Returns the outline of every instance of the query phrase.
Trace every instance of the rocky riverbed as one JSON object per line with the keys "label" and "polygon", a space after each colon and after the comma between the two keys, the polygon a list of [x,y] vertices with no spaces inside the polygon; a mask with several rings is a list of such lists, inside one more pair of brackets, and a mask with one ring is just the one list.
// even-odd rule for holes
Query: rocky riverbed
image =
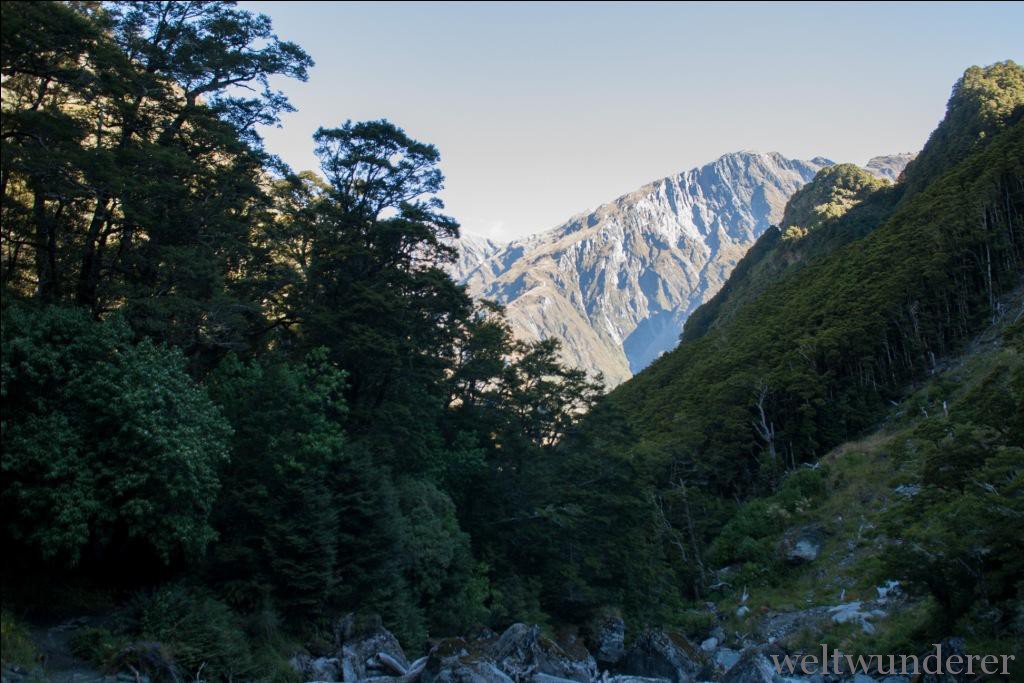
{"label": "rocky riverbed", "polygon": [[[540,626],[516,623],[499,634],[485,628],[472,635],[432,641],[426,654],[414,659],[405,652],[397,638],[376,620],[357,620],[349,616],[335,622],[330,643],[322,643],[316,655],[300,650],[291,657],[290,665],[303,683],[743,683],[974,683],[975,677],[922,675],[911,677],[875,672],[841,673],[822,669],[806,656],[813,654],[784,650],[774,639],[729,639],[719,627],[698,644],[677,633],[660,630],[641,630],[633,634],[622,619],[609,617],[586,638],[571,630],[548,637]],[[45,673],[4,666],[2,683],[26,683],[47,680],[62,683],[152,683],[185,680],[168,668],[138,668],[147,647],[160,649],[157,643],[137,643],[131,654],[136,666],[108,673],[95,672],[74,658]],[[852,606],[839,610],[818,609],[797,613],[763,615],[761,634],[772,629],[782,633],[796,621],[821,620],[861,611]],[[52,657],[62,657],[59,637],[81,625],[75,620],[46,631]],[[943,658],[965,654],[964,642],[958,638],[943,641]],[[780,673],[775,664],[788,656],[802,674]]]}
{"label": "rocky riverbed", "polygon": [[[728,683],[967,683],[969,677],[922,675],[916,677],[873,673],[834,673],[813,665],[802,653],[787,652],[773,643],[748,644],[740,648],[725,647],[715,634],[696,645],[680,634],[656,630],[644,630],[626,643],[626,625],[621,619],[609,618],[588,642],[571,632],[554,638],[546,636],[537,625],[515,624],[500,634],[485,629],[474,637],[444,639],[433,643],[427,655],[411,661],[393,635],[381,626],[357,635],[351,628],[351,622],[344,622],[335,630],[336,650],[331,656],[296,655],[291,662],[305,682],[434,683],[694,683],[710,681]],[[778,673],[775,663],[788,656],[807,674]],[[951,639],[944,642],[944,657],[964,652],[963,640]]]}

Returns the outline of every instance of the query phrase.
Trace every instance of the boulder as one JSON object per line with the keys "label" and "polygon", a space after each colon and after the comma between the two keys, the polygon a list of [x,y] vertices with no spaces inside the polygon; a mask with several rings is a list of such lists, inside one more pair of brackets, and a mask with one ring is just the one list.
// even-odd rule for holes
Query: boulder
{"label": "boulder", "polygon": [[340,653],[342,678],[337,680],[356,681],[383,675],[400,675],[409,669],[409,663],[397,639],[394,635],[381,626],[371,626],[369,631],[348,630],[336,630],[336,637],[344,638]]}
{"label": "boulder", "polygon": [[[946,672],[950,671],[949,658],[958,655],[960,663],[952,668],[962,671],[966,668],[963,664],[965,656],[967,655],[966,644],[963,638],[947,638],[940,643],[942,664],[941,671]],[[956,674],[947,673],[941,674],[933,674],[923,673],[918,680],[922,683],[967,683],[976,679],[978,670],[976,666],[974,677],[966,673]],[[922,670],[924,670],[924,658],[931,655],[933,659],[937,652],[933,649],[920,655]],[[933,666],[929,665],[929,668],[935,670]]]}
{"label": "boulder", "polygon": [[512,679],[503,673],[495,664],[484,661],[462,663],[456,662],[439,670],[436,674],[428,675],[425,669],[420,679],[423,683],[514,683]]}
{"label": "boulder", "polygon": [[540,633],[540,627],[514,623],[500,637],[490,650],[491,658],[503,672],[516,681],[528,681],[537,673],[583,683],[588,683],[597,678],[597,667],[594,658],[578,642],[566,643],[561,646]]}
{"label": "boulder", "polygon": [[419,679],[421,683],[513,683],[512,679],[500,670],[489,658],[486,648],[482,649],[479,643],[466,641],[458,638],[440,640],[432,649],[423,665]]}
{"label": "boulder", "polygon": [[721,671],[727,671],[737,663],[741,655],[740,651],[730,648],[722,647],[717,650],[714,655],[714,663]]}
{"label": "boulder", "polygon": [[884,604],[894,600],[897,600],[903,596],[903,590],[900,582],[895,580],[888,580],[882,585],[875,588],[878,596],[878,602]]}
{"label": "boulder", "polygon": [[871,607],[870,603],[863,603],[858,600],[838,605],[829,609],[829,614],[832,621],[837,624],[852,623],[858,623],[865,634],[874,633],[875,627],[871,620],[885,618],[888,614],[883,610]]}
{"label": "boulder", "polygon": [[781,641],[792,637],[802,631],[813,632],[820,632],[826,628],[830,617],[829,606],[818,606],[805,609],[782,612],[769,611],[759,616],[754,627],[758,640],[763,643]]}
{"label": "boulder", "polygon": [[623,672],[637,676],[668,679],[674,683],[693,683],[704,666],[704,659],[698,649],[693,647],[684,637],[678,634],[670,634],[660,631],[645,631],[622,660],[620,668]]}
{"label": "boulder", "polygon": [[625,654],[624,640],[625,636],[625,624],[622,618],[616,617],[610,617],[604,621],[598,629],[595,639],[594,647],[595,647],[594,657],[599,666],[605,668],[613,667],[619,663]]}
{"label": "boulder", "polygon": [[342,662],[336,657],[315,657],[302,653],[292,657],[290,661],[291,666],[299,675],[303,681],[339,682],[343,680],[343,672]]}
{"label": "boulder", "polygon": [[824,544],[824,534],[819,526],[807,526],[790,530],[785,533],[780,544],[780,553],[784,561],[792,565],[797,565],[817,560]]}
{"label": "boulder", "polygon": [[472,640],[489,640],[498,638],[498,634],[488,627],[484,626],[478,626],[472,631],[470,638]]}
{"label": "boulder", "polygon": [[721,683],[776,683],[782,678],[770,656],[774,655],[780,659],[786,655],[778,646],[769,645],[769,646],[750,648],[743,652],[736,663],[730,668],[721,679]]}

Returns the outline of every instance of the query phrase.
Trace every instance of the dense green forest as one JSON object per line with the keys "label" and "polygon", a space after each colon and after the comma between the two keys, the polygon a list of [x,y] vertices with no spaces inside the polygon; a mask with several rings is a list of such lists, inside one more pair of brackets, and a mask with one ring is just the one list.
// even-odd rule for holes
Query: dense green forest
{"label": "dense green forest", "polygon": [[[1024,69],[1011,62],[969,69],[954,88],[946,117],[895,187],[846,164],[826,169],[791,200],[782,225],[764,234],[720,293],[692,316],[678,349],[605,397],[600,382],[560,362],[557,343],[514,340],[498,306],[472,300],[446,273],[459,223],[444,213],[439,151],[387,121],[325,122],[311,141],[320,172],[294,172],[264,149],[256,126],[276,123],[291,105],[270,83],[305,78],[313,60],[300,47],[276,37],[268,19],[226,3],[6,3],[2,4],[2,465],[4,656],[16,646],[17,622],[94,610],[116,615],[110,627],[87,632],[80,650],[101,663],[138,638],[165,642],[182,668],[212,680],[291,679],[286,657],[300,644],[314,649],[344,613],[375,614],[414,652],[430,638],[524,621],[557,628],[620,612],[633,623],[683,628],[702,618],[695,607],[716,594],[715,570],[738,563],[751,586],[769,581],[750,522],[764,501],[818,490],[801,467],[876,426],[896,402],[1001,315],[1024,270]],[[892,552],[887,573],[932,596],[940,608],[921,637],[944,636],[966,623],[981,636],[1009,641],[1024,635],[1024,567],[1018,554],[1024,471],[1024,373],[1010,361],[956,420],[922,425],[932,525]],[[992,490],[953,500],[980,471]],[[1008,333],[1008,354],[1021,352],[1019,324]],[[956,533],[962,519],[971,519],[977,536]]]}
{"label": "dense green forest", "polygon": [[275,122],[289,101],[268,86],[275,75],[303,79],[312,61],[298,46],[276,38],[267,19],[222,3],[3,3],[3,494],[5,583],[14,603],[42,606],[61,602],[33,592],[58,584],[83,593],[116,589],[215,611],[231,622],[270,613],[286,630],[309,634],[347,610],[376,611],[409,644],[492,620],[526,619],[539,611],[533,579],[511,571],[502,525],[533,514],[510,472],[552,450],[600,391],[580,372],[558,364],[556,344],[513,341],[498,309],[474,302],[443,272],[459,229],[435,195],[442,186],[438,151],[384,120],[320,128],[312,142],[324,174],[294,174],[263,150],[254,126]]}

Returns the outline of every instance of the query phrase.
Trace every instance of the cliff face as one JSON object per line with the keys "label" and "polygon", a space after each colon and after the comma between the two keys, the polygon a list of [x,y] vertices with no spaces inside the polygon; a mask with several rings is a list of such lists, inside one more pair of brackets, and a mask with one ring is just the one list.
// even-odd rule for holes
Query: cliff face
{"label": "cliff face", "polygon": [[906,165],[916,157],[916,153],[901,153],[899,154],[879,156],[871,158],[863,168],[877,177],[888,180],[895,184]]}
{"label": "cliff face", "polygon": [[719,290],[736,263],[764,230],[780,221],[787,199],[831,161],[819,157],[809,161],[788,159],[777,153],[740,152],[728,154],[705,166],[658,180],[585,214],[581,214],[551,230],[498,247],[479,238],[464,238],[454,276],[468,285],[472,294],[504,304],[515,333],[527,339],[557,337],[563,341],[565,359],[591,372],[602,372],[610,386],[617,385],[675,346],[687,315]]}

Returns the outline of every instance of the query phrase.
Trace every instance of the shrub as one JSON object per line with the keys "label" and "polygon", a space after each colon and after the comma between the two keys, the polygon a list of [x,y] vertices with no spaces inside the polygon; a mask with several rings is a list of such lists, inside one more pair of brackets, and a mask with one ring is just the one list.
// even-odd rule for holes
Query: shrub
{"label": "shrub", "polygon": [[183,675],[190,679],[200,677],[206,680],[226,681],[257,677],[253,656],[241,619],[224,604],[202,592],[192,592],[182,586],[172,585],[136,597],[130,609],[130,621],[134,630],[142,639],[162,644]]}
{"label": "shrub", "polygon": [[116,635],[106,628],[100,627],[85,627],[75,632],[71,644],[72,652],[78,657],[92,663],[101,669],[106,670],[113,666],[118,657],[129,645],[129,640],[122,635]]}

